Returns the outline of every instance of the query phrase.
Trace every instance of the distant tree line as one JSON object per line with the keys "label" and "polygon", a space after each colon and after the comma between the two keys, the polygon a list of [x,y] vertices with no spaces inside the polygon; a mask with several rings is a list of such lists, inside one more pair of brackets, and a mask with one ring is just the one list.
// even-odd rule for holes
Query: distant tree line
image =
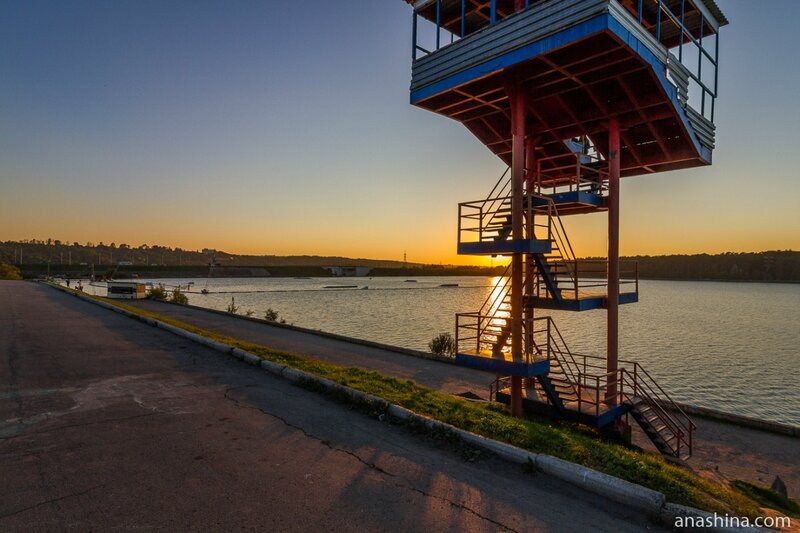
{"label": "distant tree line", "polygon": [[736,253],[681,255],[647,256],[630,256],[621,259],[637,261],[640,279],[697,280],[794,282],[800,281],[800,252],[787,250],[746,253]]}
{"label": "distant tree line", "polygon": [[74,265],[117,266],[121,263],[144,266],[234,266],[356,266],[383,267],[421,266],[417,264],[399,261],[349,258],[334,256],[306,256],[246,255],[232,254],[213,249],[195,250],[187,250],[177,247],[143,244],[135,246],[124,243],[87,242],[83,243],[62,241],[57,239],[29,240],[0,242],[0,262],[18,265],[39,265],[47,263],[65,265]]}
{"label": "distant tree line", "polygon": [[[54,239],[40,240],[0,241],[0,262],[12,265],[26,265],[22,272],[45,272],[47,264],[64,266],[63,271],[89,271],[89,266],[94,265],[95,271],[115,274],[148,272],[192,276],[233,276],[263,275],[244,267],[267,267],[271,276],[309,276],[318,277],[331,274],[319,266],[364,266],[374,268],[369,275],[384,276],[460,275],[500,275],[505,267],[454,266],[428,265],[398,261],[347,258],[335,256],[316,256],[238,255],[216,250],[188,250],[157,245],[140,245],[66,242]],[[756,281],[800,282],[800,252],[787,250],[765,252],[648,256],[629,256],[621,259],[637,261],[640,279]],[[584,258],[588,260],[605,258]]]}

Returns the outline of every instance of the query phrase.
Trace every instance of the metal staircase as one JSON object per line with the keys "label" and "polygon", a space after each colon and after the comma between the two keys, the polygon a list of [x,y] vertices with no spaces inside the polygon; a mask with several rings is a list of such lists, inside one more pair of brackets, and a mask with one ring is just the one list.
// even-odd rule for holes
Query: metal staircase
{"label": "metal staircase", "polygon": [[[469,353],[490,355],[496,357],[509,353],[511,349],[511,327],[510,314],[511,302],[510,265],[508,265],[498,280],[493,289],[478,311],[474,313],[461,313],[457,315],[457,342],[460,346],[459,351],[463,353]],[[525,355],[531,356],[533,347],[528,343],[525,347]],[[524,323],[522,328],[527,329],[528,325]],[[471,342],[475,341],[474,347]]]}
{"label": "metal staircase", "polygon": [[[456,363],[513,378],[509,382],[495,381],[496,395],[509,384],[512,415],[522,416],[526,400],[557,410],[566,417],[602,428],[631,413],[662,453],[681,457],[691,452],[693,424],[656,383],[635,363],[618,364],[619,305],[638,301],[638,265],[619,260],[620,177],[709,165],[714,145],[714,110],[718,82],[719,28],[728,21],[712,0],[677,3],[664,0],[571,0],[567,2],[482,2],[471,6],[465,0],[405,1],[413,7],[411,104],[460,122],[503,162],[510,166],[485,199],[459,204],[458,254],[512,257],[512,262],[478,312],[456,315]],[[582,311],[607,308],[607,352],[604,359],[570,353],[551,318],[538,316],[541,309]],[[577,261],[559,216],[608,211],[608,261]]]}
{"label": "metal staircase", "polygon": [[534,384],[534,389],[540,399],[544,399],[562,413],[566,410],[568,406],[578,401],[580,392],[577,386],[580,377],[574,372],[577,365],[562,336],[551,317],[547,316],[539,319],[539,328],[534,331],[534,342],[546,342],[548,356],[550,363],[549,373],[538,376]]}
{"label": "metal staircase", "polygon": [[[628,414],[635,420],[659,452],[665,456],[685,460],[691,456],[696,425],[639,363],[627,361],[620,361],[621,366],[616,373],[605,373],[604,358],[574,354],[568,350],[550,317],[542,317],[549,322],[551,329],[548,335],[549,348],[547,354],[550,364],[550,372],[538,376],[528,384],[525,401],[540,404],[545,404],[566,418],[594,425],[601,428],[610,424],[619,417],[619,413]],[[499,377],[489,385],[490,399],[505,400],[511,377]],[[617,394],[611,398],[607,393],[612,382],[618,388]]]}
{"label": "metal staircase", "polygon": [[[544,406],[567,418],[600,427],[606,426],[628,413],[643,429],[659,451],[666,456],[685,458],[691,454],[694,424],[639,364],[621,361],[617,372],[607,373],[605,359],[571,352],[552,318],[527,312],[522,321],[522,354],[512,355],[511,284],[511,264],[509,264],[477,312],[456,314],[457,357],[466,355],[524,365],[540,364],[532,372],[528,368],[525,401]],[[558,211],[556,199],[560,193],[545,194],[528,192],[523,196],[524,240],[539,243],[532,250],[524,252],[525,267],[522,286],[526,288],[523,303],[528,310],[539,306],[545,300],[554,308],[582,310],[567,306],[568,300],[578,301],[593,288],[604,284],[605,264],[588,280],[579,280],[579,268],[590,269],[577,260]],[[511,183],[507,169],[484,200],[460,204],[459,245],[463,238],[472,239],[473,251],[484,245],[485,250],[500,253],[516,245],[512,235],[512,203],[510,195]],[[502,398],[511,378],[499,378],[490,387],[491,398]],[[576,187],[583,187],[581,181],[580,174]]]}
{"label": "metal staircase", "polygon": [[620,372],[620,396],[623,401],[631,406],[630,414],[647,435],[659,451],[664,455],[685,459],[691,457],[693,445],[693,436],[696,426],[688,416],[638,363],[628,363]]}
{"label": "metal staircase", "polygon": [[[526,274],[530,279],[525,297],[525,306],[582,311],[604,307],[607,262],[601,261],[577,260],[561,217],[561,204],[567,206],[568,212],[575,212],[575,199],[569,189],[585,195],[583,189],[602,180],[596,173],[587,177],[584,164],[571,167],[577,174],[572,182],[564,178],[559,181],[549,178],[549,189],[544,188],[538,178],[527,183],[528,191],[524,194],[521,208],[524,216],[523,235],[522,239],[514,239],[512,233],[512,203],[510,194],[511,182],[507,168],[484,200],[459,203],[458,253],[489,255],[523,253],[528,264]],[[638,300],[638,264],[634,261],[621,262],[621,283],[624,287],[620,303],[630,303]],[[582,155],[576,152],[570,156],[580,162]],[[566,188],[568,192],[556,192]]]}
{"label": "metal staircase", "polygon": [[552,217],[553,222],[550,234],[550,252],[542,254],[532,254],[530,258],[535,266],[533,273],[535,277],[533,281],[533,293],[543,295],[544,290],[558,305],[563,301],[562,290],[566,288],[577,291],[578,279],[576,275],[577,260],[553,199],[545,196],[537,195],[533,198],[546,203],[538,209]]}

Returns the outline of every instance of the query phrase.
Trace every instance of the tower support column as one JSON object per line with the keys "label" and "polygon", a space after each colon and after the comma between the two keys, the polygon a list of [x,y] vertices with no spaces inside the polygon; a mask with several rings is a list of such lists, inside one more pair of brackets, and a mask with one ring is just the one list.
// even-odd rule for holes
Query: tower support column
{"label": "tower support column", "polygon": [[[515,80],[508,87],[511,113],[512,155],[511,175],[512,185],[512,239],[519,240],[524,239],[524,230],[523,189],[525,177],[525,126],[527,110],[522,84]],[[512,357],[518,361],[522,361],[524,357],[523,344],[523,254],[515,253],[512,257],[511,298],[511,323]],[[520,417],[523,413],[522,404],[522,377],[513,375],[511,386],[511,406],[512,416]]]}
{"label": "tower support column", "polygon": [[609,122],[608,172],[608,246],[607,297],[607,382],[606,401],[611,404],[615,404],[617,400],[618,343],[619,271],[619,244],[620,166],[620,137],[619,122],[617,117],[612,117]]}
{"label": "tower support column", "polygon": [[[536,178],[535,139],[530,135],[526,138],[525,153],[525,194],[529,197],[534,192]],[[525,306],[523,300],[524,316],[524,323],[523,327],[525,334],[524,350],[528,353],[532,353],[531,348],[534,342],[532,325],[534,316],[534,310],[532,306]],[[534,264],[532,254],[526,254],[524,262],[524,294],[532,295],[534,291]],[[535,215],[532,210],[525,209],[528,236],[533,238],[535,225]],[[529,388],[534,386],[534,378],[527,378],[525,386]]]}

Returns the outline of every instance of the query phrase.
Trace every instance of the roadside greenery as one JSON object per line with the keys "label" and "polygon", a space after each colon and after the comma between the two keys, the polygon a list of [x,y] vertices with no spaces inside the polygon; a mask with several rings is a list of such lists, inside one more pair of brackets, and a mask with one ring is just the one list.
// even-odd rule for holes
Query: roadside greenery
{"label": "roadside greenery", "polygon": [[155,286],[148,290],[146,296],[150,299],[162,301],[166,301],[168,295],[166,289],[161,285],[157,285],[159,286]]}
{"label": "roadside greenery", "polygon": [[273,322],[277,321],[279,316],[278,312],[272,309],[273,308],[268,308],[265,313],[264,318],[265,320]]}
{"label": "roadside greenery", "polygon": [[435,354],[445,356],[454,357],[457,349],[455,340],[450,333],[441,333],[433,338],[428,344],[430,351]]}
{"label": "roadside greenery", "polygon": [[172,292],[171,301],[174,303],[182,305],[188,305],[188,297],[181,291],[179,287],[175,287]]}
{"label": "roadside greenery", "polygon": [[191,332],[247,351],[267,360],[316,375],[381,398],[425,416],[431,417],[459,428],[539,453],[547,454],[591,468],[664,493],[668,501],[710,511],[754,518],[761,514],[760,506],[765,504],[738,484],[729,485],[702,478],[685,468],[667,461],[660,456],[604,437],[594,430],[576,424],[539,417],[523,419],[511,417],[506,406],[496,403],[475,403],[424,387],[411,380],[398,379],[360,368],[345,367],[236,339],[124,303],[94,297],[140,316],[156,319]]}
{"label": "roadside greenery", "polygon": [[231,314],[235,314],[238,312],[239,308],[235,303],[235,298],[233,297],[232,296],[231,301],[227,306],[225,311]]}
{"label": "roadside greenery", "polygon": [[7,280],[21,280],[22,278],[20,271],[17,267],[6,263],[0,263],[0,279]]}

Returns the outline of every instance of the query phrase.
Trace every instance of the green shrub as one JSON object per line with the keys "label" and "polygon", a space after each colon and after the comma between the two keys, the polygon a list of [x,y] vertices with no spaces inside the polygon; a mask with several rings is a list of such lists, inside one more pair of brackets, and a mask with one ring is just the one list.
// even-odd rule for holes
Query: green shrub
{"label": "green shrub", "polygon": [[161,301],[165,301],[167,298],[167,292],[163,285],[158,285],[160,286],[155,286],[148,290],[146,294],[147,298]]}
{"label": "green shrub", "polygon": [[9,280],[21,280],[22,278],[19,268],[9,264],[5,263],[0,263],[0,279]]}
{"label": "green shrub", "polygon": [[265,320],[270,321],[277,321],[279,316],[278,312],[272,309],[273,308],[268,308],[266,311],[264,316]]}
{"label": "green shrub", "polygon": [[440,333],[429,342],[428,346],[431,352],[438,355],[449,356],[454,357],[457,349],[455,340],[450,333]]}
{"label": "green shrub", "polygon": [[171,301],[174,303],[184,305],[188,304],[188,297],[181,291],[179,287],[175,287],[172,292]]}
{"label": "green shrub", "polygon": [[233,314],[235,314],[238,312],[239,308],[240,307],[236,306],[234,297],[232,297],[230,302],[226,308],[226,312]]}

